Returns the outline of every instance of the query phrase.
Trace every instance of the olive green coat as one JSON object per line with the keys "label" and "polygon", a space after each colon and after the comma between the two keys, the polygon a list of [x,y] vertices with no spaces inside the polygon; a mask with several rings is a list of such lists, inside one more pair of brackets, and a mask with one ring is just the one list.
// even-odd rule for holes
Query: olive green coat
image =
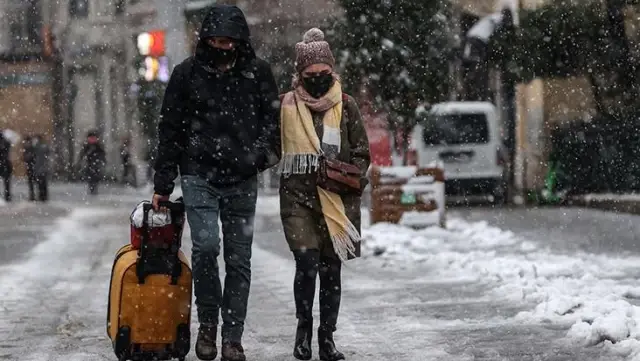
{"label": "olive green coat", "polygon": [[[294,174],[287,177],[282,176],[280,182],[280,211],[285,237],[291,250],[310,249],[319,249],[324,256],[336,257],[326,223],[322,212],[316,185],[317,174]],[[364,179],[370,163],[369,143],[363,121],[357,103],[351,96],[347,96],[344,106],[341,124],[341,145],[338,160],[356,165],[361,169],[362,178]],[[357,195],[342,196],[347,216],[359,231],[361,229],[361,197]],[[323,132],[323,113],[312,112],[314,124],[318,137],[322,140]],[[360,256],[360,243],[356,247],[356,255]]]}

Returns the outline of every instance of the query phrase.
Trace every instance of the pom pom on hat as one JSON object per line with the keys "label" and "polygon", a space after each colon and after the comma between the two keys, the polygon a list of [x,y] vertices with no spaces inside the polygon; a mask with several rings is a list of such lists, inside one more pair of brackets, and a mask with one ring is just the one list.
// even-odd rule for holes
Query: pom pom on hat
{"label": "pom pom on hat", "polygon": [[312,28],[306,32],[305,33],[303,37],[303,42],[306,43],[323,41],[325,40],[324,35],[324,34],[321,29],[316,28]]}

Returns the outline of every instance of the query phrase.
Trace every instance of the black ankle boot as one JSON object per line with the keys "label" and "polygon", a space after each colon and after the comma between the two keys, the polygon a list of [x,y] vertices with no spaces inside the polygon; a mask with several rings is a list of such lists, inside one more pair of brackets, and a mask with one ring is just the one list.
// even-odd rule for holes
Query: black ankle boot
{"label": "black ankle boot", "polygon": [[319,359],[322,361],[332,361],[345,360],[344,354],[340,352],[336,349],[335,343],[333,339],[333,331],[322,327],[321,326],[318,330]]}
{"label": "black ankle boot", "polygon": [[313,327],[312,322],[306,321],[298,321],[296,332],[294,349],[293,354],[294,357],[299,360],[310,360],[312,357],[311,344]]}
{"label": "black ankle boot", "polygon": [[196,355],[198,359],[203,360],[214,360],[217,356],[216,336],[217,332],[217,325],[213,324],[201,324],[199,330],[195,347]]}

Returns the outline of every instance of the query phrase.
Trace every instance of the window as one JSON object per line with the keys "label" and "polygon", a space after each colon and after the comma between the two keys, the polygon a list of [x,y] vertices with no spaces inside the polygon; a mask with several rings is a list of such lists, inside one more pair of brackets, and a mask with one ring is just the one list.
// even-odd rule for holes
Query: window
{"label": "window", "polygon": [[10,25],[9,33],[11,38],[12,48],[16,48],[17,47],[22,43],[23,43],[23,30],[22,25],[16,22],[12,22]]}
{"label": "window", "polygon": [[489,128],[485,114],[479,113],[467,113],[465,114],[457,114],[435,115],[428,117],[423,123],[424,128],[423,135],[424,140],[427,145],[481,144],[489,142]]}
{"label": "window", "polygon": [[35,44],[40,44],[42,26],[43,26],[41,19],[40,8],[40,0],[31,0],[26,11],[25,21],[27,28],[27,37],[30,43]]}
{"label": "window", "polygon": [[19,3],[9,4],[8,10],[13,16],[7,18],[9,38],[11,48],[15,51],[33,51],[35,47],[41,43],[42,22],[40,8],[40,0],[23,0]]}
{"label": "window", "polygon": [[87,17],[89,13],[89,0],[70,0],[69,7],[69,13],[72,17],[81,18]]}

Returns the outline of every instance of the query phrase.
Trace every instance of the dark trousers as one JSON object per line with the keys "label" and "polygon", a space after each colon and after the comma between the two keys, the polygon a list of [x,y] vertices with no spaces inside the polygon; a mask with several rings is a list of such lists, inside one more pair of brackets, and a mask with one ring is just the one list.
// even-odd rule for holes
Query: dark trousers
{"label": "dark trousers", "polygon": [[314,300],[316,285],[316,280],[319,274],[320,284],[319,298],[320,310],[320,327],[332,332],[336,330],[336,326],[338,317],[341,299],[341,261],[336,258],[321,255],[319,250],[297,250],[293,252],[296,264],[296,270],[294,280],[294,295],[296,307],[296,316],[300,322],[312,322],[312,309]]}
{"label": "dark trousers", "polygon": [[48,180],[46,175],[41,175],[43,176],[38,176],[36,179],[38,186],[38,193],[39,200],[44,202],[48,201]]}
{"label": "dark trousers", "polygon": [[[223,323],[221,329],[223,341],[240,342],[244,329],[251,279],[251,261],[254,219],[257,196],[257,177],[253,177],[245,182],[227,187],[218,187],[211,184],[205,179],[197,176],[181,176],[181,183],[188,221],[191,229],[194,290],[199,322],[203,324],[217,325],[220,312]],[[222,291],[217,258],[221,252],[218,220],[220,218],[222,225],[224,258],[226,275]]]}
{"label": "dark trousers", "polygon": [[29,199],[32,201],[36,200],[36,186],[38,195],[37,199],[41,201],[48,201],[48,180],[46,175],[37,175],[32,172],[28,172],[27,176],[28,178]]}
{"label": "dark trousers", "polygon": [[[137,187],[137,177],[135,167],[130,163],[124,163],[123,161],[123,165],[122,182],[124,184],[129,184],[133,186],[133,187]],[[129,177],[132,177],[131,181],[130,182]]]}
{"label": "dark trousers", "polygon": [[99,181],[96,179],[89,179],[88,182],[88,190],[90,195],[97,195],[98,193],[98,189]]}
{"label": "dark trousers", "polygon": [[35,194],[35,190],[36,184],[37,183],[35,174],[31,170],[27,170],[28,188],[29,196],[29,200],[34,202],[36,198]]}
{"label": "dark trousers", "polygon": [[9,175],[5,176],[3,176],[4,190],[4,198],[7,202],[11,201],[11,176]]}
{"label": "dark trousers", "polygon": [[87,182],[89,195],[97,195],[100,181],[102,178],[102,173],[98,170],[94,169],[90,169],[86,174],[85,179]]}

